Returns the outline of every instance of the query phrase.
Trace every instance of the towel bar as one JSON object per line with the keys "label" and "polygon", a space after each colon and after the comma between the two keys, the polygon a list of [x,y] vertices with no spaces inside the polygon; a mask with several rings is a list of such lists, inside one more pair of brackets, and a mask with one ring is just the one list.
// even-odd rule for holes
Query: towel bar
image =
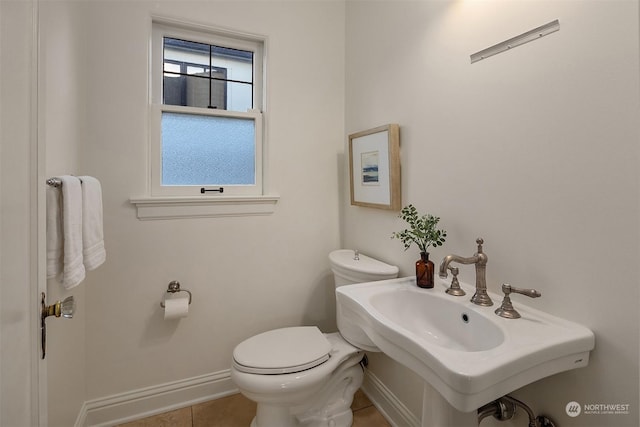
{"label": "towel bar", "polygon": [[62,182],[59,178],[53,177],[55,178],[50,178],[46,180],[47,185],[54,187],[60,187],[62,186]]}
{"label": "towel bar", "polygon": [[[62,181],[60,178],[56,177],[51,177],[53,178],[49,178],[46,180],[46,184],[50,186],[55,187],[57,188],[62,187]],[[82,182],[82,179],[79,178],[81,182]]]}

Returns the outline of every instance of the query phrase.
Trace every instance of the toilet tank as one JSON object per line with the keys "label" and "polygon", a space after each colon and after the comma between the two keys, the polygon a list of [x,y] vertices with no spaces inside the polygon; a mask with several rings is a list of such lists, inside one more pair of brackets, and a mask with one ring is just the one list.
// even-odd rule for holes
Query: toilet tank
{"label": "toilet tank", "polygon": [[345,249],[332,251],[329,255],[330,265],[334,276],[335,286],[337,287],[349,284],[360,283],[382,280],[392,279],[397,277],[399,270],[397,266],[390,265],[362,254],[356,254],[355,250]]}

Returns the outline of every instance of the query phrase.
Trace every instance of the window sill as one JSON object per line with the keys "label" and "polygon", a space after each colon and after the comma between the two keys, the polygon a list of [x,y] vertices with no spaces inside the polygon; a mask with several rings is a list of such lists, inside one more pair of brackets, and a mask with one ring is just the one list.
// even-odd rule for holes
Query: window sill
{"label": "window sill", "polygon": [[275,211],[275,204],[279,201],[279,196],[266,195],[261,196],[187,197],[145,197],[131,198],[129,202],[137,206],[137,219],[144,220],[179,219],[190,218],[269,215]]}

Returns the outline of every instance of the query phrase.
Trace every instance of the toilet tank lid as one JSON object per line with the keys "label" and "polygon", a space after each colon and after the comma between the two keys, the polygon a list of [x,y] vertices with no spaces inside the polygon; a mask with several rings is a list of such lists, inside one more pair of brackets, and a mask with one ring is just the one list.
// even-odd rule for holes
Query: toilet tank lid
{"label": "toilet tank lid", "polygon": [[387,275],[391,277],[395,277],[399,271],[398,267],[393,265],[388,264],[360,253],[357,260],[354,259],[354,250],[348,249],[340,249],[330,252],[329,257],[331,266],[346,270],[378,275]]}
{"label": "toilet tank lid", "polygon": [[320,330],[314,326],[303,326],[278,329],[265,332],[252,337],[237,345],[233,353],[235,365],[242,371],[254,373],[282,373],[296,372],[316,366],[328,360],[331,349],[331,345]]}

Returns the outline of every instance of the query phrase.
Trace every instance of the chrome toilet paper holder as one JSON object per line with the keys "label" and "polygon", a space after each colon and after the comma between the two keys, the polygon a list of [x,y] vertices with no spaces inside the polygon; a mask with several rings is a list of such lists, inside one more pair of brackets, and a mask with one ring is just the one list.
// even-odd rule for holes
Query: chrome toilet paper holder
{"label": "chrome toilet paper holder", "polygon": [[189,295],[189,306],[191,303],[192,298],[192,294],[189,290],[180,288],[180,284],[178,281],[174,280],[168,284],[168,288],[160,304],[161,308],[165,308],[165,303],[167,296],[167,294],[171,293],[174,294],[178,292],[187,292]]}

